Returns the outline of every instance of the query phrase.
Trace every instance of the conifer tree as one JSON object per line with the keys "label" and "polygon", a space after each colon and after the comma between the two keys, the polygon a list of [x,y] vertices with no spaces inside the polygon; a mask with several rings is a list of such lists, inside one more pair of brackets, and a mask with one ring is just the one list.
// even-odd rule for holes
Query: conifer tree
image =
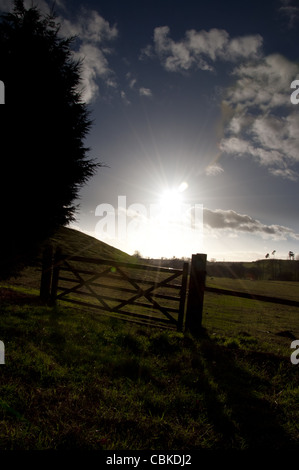
{"label": "conifer tree", "polygon": [[65,225],[74,220],[77,208],[75,204],[80,189],[101,165],[88,157],[90,149],[85,147],[84,142],[92,123],[87,105],[82,102],[79,87],[81,83],[82,62],[74,60],[71,48],[74,38],[65,38],[60,35],[60,28],[54,14],[42,15],[37,7],[26,9],[22,0],[15,0],[13,12],[3,14],[0,19],[0,78],[5,86],[5,105],[0,106],[1,119],[0,138],[1,210],[0,277],[6,277],[16,272],[30,259],[41,243],[59,227]]}

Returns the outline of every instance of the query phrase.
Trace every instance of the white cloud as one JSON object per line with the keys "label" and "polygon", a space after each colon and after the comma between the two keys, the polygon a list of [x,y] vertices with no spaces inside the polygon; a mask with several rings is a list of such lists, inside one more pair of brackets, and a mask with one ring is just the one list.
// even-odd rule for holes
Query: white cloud
{"label": "white cloud", "polygon": [[[94,99],[99,93],[99,87],[98,82],[99,78],[107,87],[116,87],[117,85],[114,73],[109,64],[108,58],[112,51],[110,45],[118,36],[118,30],[116,25],[110,25],[97,11],[85,9],[83,6],[76,21],[71,21],[59,15],[58,20],[61,25],[60,32],[64,37],[78,36],[79,45],[74,54],[75,59],[84,59],[82,66],[82,100],[88,103]],[[40,0],[25,0],[24,4],[26,8],[37,6],[43,14],[48,14],[52,6],[52,1]],[[11,10],[13,6],[13,0],[0,0],[0,10],[7,11]],[[65,13],[66,7],[63,0],[56,0],[56,6]]]}
{"label": "white cloud", "polygon": [[137,79],[133,76],[131,72],[128,72],[126,75],[126,79],[128,80],[130,89],[134,89],[137,82]]}
{"label": "white cloud", "polygon": [[289,238],[299,240],[299,235],[291,229],[287,227],[278,225],[266,225],[246,214],[239,214],[232,210],[222,210],[220,209],[214,210],[203,208],[203,221],[205,229],[212,230],[215,236],[218,231],[222,231],[225,230],[232,235],[235,235],[239,233],[249,233],[259,235],[263,238],[270,238],[276,240],[285,240]]}
{"label": "white cloud", "polygon": [[109,22],[102,17],[95,11],[82,8],[81,12],[80,17],[77,22],[72,22],[64,18],[61,29],[64,35],[78,35],[80,40],[86,42],[102,44],[105,41],[110,41],[116,39],[118,35],[118,31],[116,25],[110,26]]}
{"label": "white cloud", "polygon": [[236,84],[228,91],[227,98],[228,102],[235,105],[238,104],[243,110],[247,110],[253,106],[258,106],[261,110],[266,111],[274,107],[283,106],[290,103],[290,84],[299,72],[298,65],[290,61],[283,56],[278,54],[273,54],[257,60],[245,63],[235,68],[232,75],[236,77]]}
{"label": "white cloud", "polygon": [[131,103],[127,97],[126,93],[124,93],[126,92],[122,90],[120,94],[121,94],[121,98],[124,104],[126,105],[130,105]]}
{"label": "white cloud", "polygon": [[208,31],[202,30],[201,31],[191,30],[186,31],[184,38],[178,41],[174,41],[170,36],[170,28],[167,26],[161,26],[154,29],[154,46],[149,45],[142,50],[141,58],[157,56],[166,70],[174,72],[190,70],[193,67],[205,70],[213,70],[213,64],[216,60],[229,61],[234,61],[246,58],[254,58],[259,56],[262,43],[262,37],[258,35],[245,36],[231,39],[228,33],[224,30],[214,28]]}
{"label": "white cloud", "polygon": [[155,51],[162,62],[165,68],[170,71],[176,71],[180,69],[188,70],[192,65],[195,59],[191,57],[187,44],[183,41],[177,43],[168,37],[170,30],[168,26],[154,28],[154,35]]}
{"label": "white cloud", "polygon": [[298,181],[299,179],[299,172],[297,172],[287,168],[284,169],[280,169],[270,168],[270,173],[271,173],[275,176],[282,177],[280,178],[287,179],[293,181]]}
{"label": "white cloud", "polygon": [[82,87],[82,100],[88,103],[97,97],[99,93],[98,78],[108,87],[116,87],[117,85],[114,73],[109,64],[108,58],[112,51],[110,44],[118,37],[118,31],[116,25],[111,25],[95,11],[82,8],[80,16],[77,21],[71,21],[60,17],[61,27],[61,33],[65,36],[77,36],[80,44],[78,49],[74,54],[77,59],[83,58]]}
{"label": "white cloud", "polygon": [[223,173],[224,170],[223,169],[220,165],[216,164],[211,164],[206,168],[205,172],[207,176],[215,176],[220,174]]}
{"label": "white cloud", "polygon": [[186,45],[193,54],[198,57],[202,54],[206,55],[214,61],[218,58],[217,57],[223,54],[229,42],[229,34],[224,30],[220,30],[213,28],[209,32],[202,30],[198,32],[195,30],[190,30],[186,32],[186,39],[187,37]]}
{"label": "white cloud", "polygon": [[251,148],[246,140],[241,139],[237,137],[230,137],[226,139],[223,139],[220,145],[220,149],[224,152],[231,153],[238,155],[242,155],[246,153],[248,153]]}
{"label": "white cloud", "polygon": [[225,153],[237,156],[250,156],[260,164],[268,168],[270,174],[289,179],[293,181],[297,180],[299,175],[296,167],[299,163],[299,116],[295,106],[291,104],[290,99],[291,92],[290,85],[299,73],[299,66],[280,55],[275,54],[243,64],[235,68],[232,75],[236,77],[235,85],[228,90],[223,109],[229,117],[224,136],[220,143],[220,149]]}
{"label": "white cloud", "polygon": [[116,86],[116,82],[112,79],[113,73],[109,66],[108,60],[100,48],[93,44],[89,43],[83,43],[80,47],[78,51],[74,53],[74,57],[78,59],[84,59],[82,70],[82,99],[86,102],[90,102],[98,95],[99,89],[97,81],[98,78],[103,79],[107,86]]}
{"label": "white cloud", "polygon": [[128,85],[130,89],[129,91],[133,91],[138,92],[139,96],[144,96],[150,98],[153,96],[151,89],[144,87],[141,86],[137,87],[137,78],[130,72],[129,71],[126,75],[126,78],[128,82]]}
{"label": "white cloud", "polygon": [[139,59],[142,60],[149,58],[154,58],[155,54],[153,47],[153,46],[149,44],[149,45],[145,46],[147,47],[142,48],[139,57]]}
{"label": "white cloud", "polygon": [[250,35],[242,37],[235,38],[230,40],[228,45],[227,50],[225,50],[223,55],[226,60],[236,61],[242,58],[251,59],[249,58],[254,58],[260,55],[260,50],[262,46],[263,38],[259,35]]}
{"label": "white cloud", "polygon": [[152,97],[152,92],[151,90],[147,88],[141,87],[140,89],[139,87],[139,92],[140,96]]}

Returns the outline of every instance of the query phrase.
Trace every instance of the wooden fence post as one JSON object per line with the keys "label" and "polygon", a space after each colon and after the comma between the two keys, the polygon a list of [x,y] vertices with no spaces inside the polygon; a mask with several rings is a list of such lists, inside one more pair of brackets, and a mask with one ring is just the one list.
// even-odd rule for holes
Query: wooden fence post
{"label": "wooden fence post", "polygon": [[52,263],[53,249],[51,245],[46,245],[46,246],[43,253],[42,266],[42,271],[40,287],[40,297],[44,302],[48,302],[50,298],[51,285],[52,277]]}
{"label": "wooden fence post", "polygon": [[54,304],[56,303],[56,300],[58,285],[59,276],[60,264],[62,257],[62,252],[60,247],[57,247],[54,257],[53,268],[52,282],[51,291],[51,303]]}
{"label": "wooden fence post", "polygon": [[200,334],[202,327],[202,316],[204,296],[205,283],[206,271],[206,254],[197,254],[192,256],[190,278],[187,308],[186,317],[185,329],[195,336]]}

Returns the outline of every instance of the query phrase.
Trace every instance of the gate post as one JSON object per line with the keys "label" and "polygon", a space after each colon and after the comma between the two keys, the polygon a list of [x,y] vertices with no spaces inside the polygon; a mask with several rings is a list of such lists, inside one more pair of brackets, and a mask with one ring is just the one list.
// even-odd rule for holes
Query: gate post
{"label": "gate post", "polygon": [[47,245],[44,249],[42,263],[42,271],[40,287],[40,297],[44,302],[48,302],[50,298],[51,283],[52,277],[52,263],[53,249],[51,245]]}
{"label": "gate post", "polygon": [[202,327],[202,318],[204,295],[205,284],[206,270],[206,254],[197,254],[192,256],[190,278],[188,298],[186,317],[185,329],[195,336],[200,334]]}

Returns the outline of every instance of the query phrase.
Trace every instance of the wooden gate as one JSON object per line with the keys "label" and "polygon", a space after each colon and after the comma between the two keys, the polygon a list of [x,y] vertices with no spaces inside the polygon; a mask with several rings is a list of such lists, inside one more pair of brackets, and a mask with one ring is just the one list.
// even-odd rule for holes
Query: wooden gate
{"label": "wooden gate", "polygon": [[90,308],[98,309],[115,316],[150,323],[167,326],[182,331],[184,319],[188,272],[189,263],[184,263],[183,269],[174,269],[130,263],[74,256],[70,257],[62,256],[58,249],[54,258],[54,262],[50,262],[51,256],[48,252],[48,262],[45,258],[41,287],[41,294],[44,299],[48,297],[51,301],[62,300]]}

